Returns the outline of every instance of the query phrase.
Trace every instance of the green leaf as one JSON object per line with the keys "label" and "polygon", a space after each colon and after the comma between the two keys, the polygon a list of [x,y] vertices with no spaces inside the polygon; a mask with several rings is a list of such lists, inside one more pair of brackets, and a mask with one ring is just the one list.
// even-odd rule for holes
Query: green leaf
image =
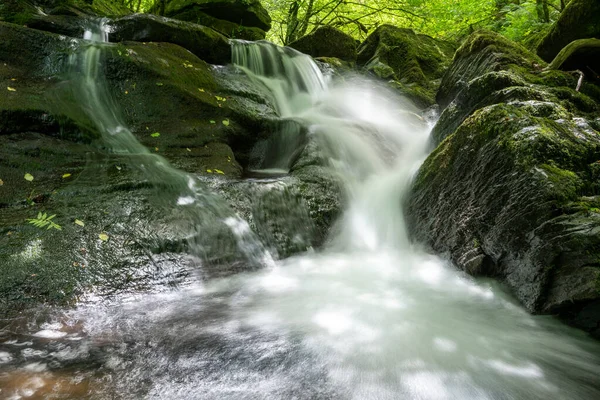
{"label": "green leaf", "polygon": [[228,126],[230,125],[230,121],[228,120],[223,120],[222,123],[224,126]]}
{"label": "green leaf", "polygon": [[70,173],[66,173],[62,175],[63,180],[64,179],[72,176],[71,175]]}
{"label": "green leaf", "polygon": [[216,121],[214,120],[210,120],[210,124],[216,124]]}
{"label": "green leaf", "polygon": [[159,132],[155,132],[154,134],[153,132],[150,136],[155,138],[160,136],[160,133]]}
{"label": "green leaf", "polygon": [[27,173],[24,175],[24,179],[30,182],[34,180],[34,178],[31,174]]}
{"label": "green leaf", "polygon": [[103,241],[108,241],[109,237],[106,233],[102,233],[100,234],[99,235],[99,239]]}
{"label": "green leaf", "polygon": [[75,224],[80,226],[83,227],[85,226],[84,222],[78,219],[75,219],[74,222]]}

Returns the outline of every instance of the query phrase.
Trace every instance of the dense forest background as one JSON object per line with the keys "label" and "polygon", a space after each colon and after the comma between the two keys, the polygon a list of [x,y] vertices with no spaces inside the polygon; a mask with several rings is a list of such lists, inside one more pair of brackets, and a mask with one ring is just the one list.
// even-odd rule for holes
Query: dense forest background
{"label": "dense forest background", "polygon": [[[268,34],[268,39],[281,44],[288,44],[322,26],[335,26],[361,41],[378,26],[387,23],[399,26],[412,28],[419,32],[447,40],[457,40],[477,29],[485,28],[496,31],[513,40],[534,42],[558,17],[570,0],[379,0],[265,0],[261,2],[273,19],[273,27]],[[132,11],[139,12],[152,11],[159,14],[164,10],[164,0],[115,0],[123,2]]]}

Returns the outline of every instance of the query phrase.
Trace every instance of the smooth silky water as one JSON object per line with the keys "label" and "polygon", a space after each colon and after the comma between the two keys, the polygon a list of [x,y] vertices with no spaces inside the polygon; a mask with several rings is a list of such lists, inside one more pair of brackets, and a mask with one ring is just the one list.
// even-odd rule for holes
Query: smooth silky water
{"label": "smooth silky water", "polygon": [[[405,100],[360,77],[331,84],[309,57],[266,43],[235,42],[233,46],[234,63],[251,79],[269,90],[282,118],[295,121],[305,126],[346,188],[347,205],[325,248],[277,262],[263,252],[261,270],[194,284],[169,293],[131,295],[111,301],[91,298],[74,309],[55,312],[50,317],[28,322],[22,329],[30,332],[11,335],[0,346],[0,363],[11,366],[0,374],[1,394],[8,398],[37,398],[264,399],[566,399],[600,399],[600,345],[581,332],[567,327],[552,318],[531,316],[495,283],[467,276],[436,256],[426,254],[408,238],[401,208],[412,177],[428,151],[428,135],[433,121],[421,116]],[[222,218],[240,239],[241,246],[258,246],[248,236],[248,225],[232,216]],[[284,129],[278,139],[287,148]]]}

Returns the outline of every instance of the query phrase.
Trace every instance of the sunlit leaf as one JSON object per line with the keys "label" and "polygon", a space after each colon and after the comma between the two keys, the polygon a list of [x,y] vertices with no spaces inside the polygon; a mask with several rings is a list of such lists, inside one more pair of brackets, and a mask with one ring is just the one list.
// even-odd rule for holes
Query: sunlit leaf
{"label": "sunlit leaf", "polygon": [[223,120],[222,123],[224,126],[229,126],[230,124],[229,120]]}
{"label": "sunlit leaf", "polygon": [[215,171],[216,173],[224,175],[224,172],[218,169],[215,169]]}
{"label": "sunlit leaf", "polygon": [[78,219],[75,219],[74,222],[75,224],[80,226],[83,227],[85,226],[84,222]]}
{"label": "sunlit leaf", "polygon": [[201,88],[198,88],[199,91],[203,93],[205,92],[205,89]]}
{"label": "sunlit leaf", "polygon": [[34,180],[34,178],[31,174],[27,173],[24,175],[24,179],[30,182]]}
{"label": "sunlit leaf", "polygon": [[104,241],[108,241],[109,237],[106,233],[100,233],[102,234],[98,234],[100,235],[98,236],[100,240]]}
{"label": "sunlit leaf", "polygon": [[12,92],[16,92],[16,89],[11,87],[7,87],[7,90]]}
{"label": "sunlit leaf", "polygon": [[157,82],[156,85],[159,86],[163,86],[163,83],[159,82]]}
{"label": "sunlit leaf", "polygon": [[193,151],[189,148],[187,148],[185,149],[189,152]]}
{"label": "sunlit leaf", "polygon": [[210,169],[205,170],[209,173],[210,173],[214,172]]}
{"label": "sunlit leaf", "polygon": [[70,173],[66,173],[62,175],[63,180],[64,179],[72,176],[71,175]]}
{"label": "sunlit leaf", "polygon": [[216,121],[214,120],[210,120],[211,125],[212,124],[216,124]]}
{"label": "sunlit leaf", "polygon": [[160,136],[160,133],[159,132],[155,132],[154,134],[153,132],[150,136],[155,138]]}

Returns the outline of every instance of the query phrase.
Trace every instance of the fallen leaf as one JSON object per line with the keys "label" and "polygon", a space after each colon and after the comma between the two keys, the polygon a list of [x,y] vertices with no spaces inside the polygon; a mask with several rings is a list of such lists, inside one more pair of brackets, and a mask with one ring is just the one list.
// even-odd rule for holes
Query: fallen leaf
{"label": "fallen leaf", "polygon": [[27,173],[24,175],[24,179],[30,182],[34,180],[34,178],[31,174]]}
{"label": "fallen leaf", "polygon": [[16,89],[11,87],[7,87],[7,90],[12,92],[16,92]]}
{"label": "fallen leaf", "polygon": [[155,132],[154,134],[153,132],[150,136],[155,138],[160,136],[160,133],[159,132]]}
{"label": "fallen leaf", "polygon": [[106,233],[102,233],[100,234],[99,235],[99,239],[103,241],[108,241],[109,237]]}
{"label": "fallen leaf", "polygon": [[71,175],[70,173],[66,173],[62,175],[63,180],[64,179],[70,177]]}
{"label": "fallen leaf", "polygon": [[75,218],[74,223],[82,227],[86,226],[85,225],[83,221],[76,219]]}
{"label": "fallen leaf", "polygon": [[215,172],[219,174],[223,174],[224,176],[224,172],[218,169],[215,169]]}
{"label": "fallen leaf", "polygon": [[222,123],[224,126],[229,126],[230,124],[229,120],[223,120]]}

